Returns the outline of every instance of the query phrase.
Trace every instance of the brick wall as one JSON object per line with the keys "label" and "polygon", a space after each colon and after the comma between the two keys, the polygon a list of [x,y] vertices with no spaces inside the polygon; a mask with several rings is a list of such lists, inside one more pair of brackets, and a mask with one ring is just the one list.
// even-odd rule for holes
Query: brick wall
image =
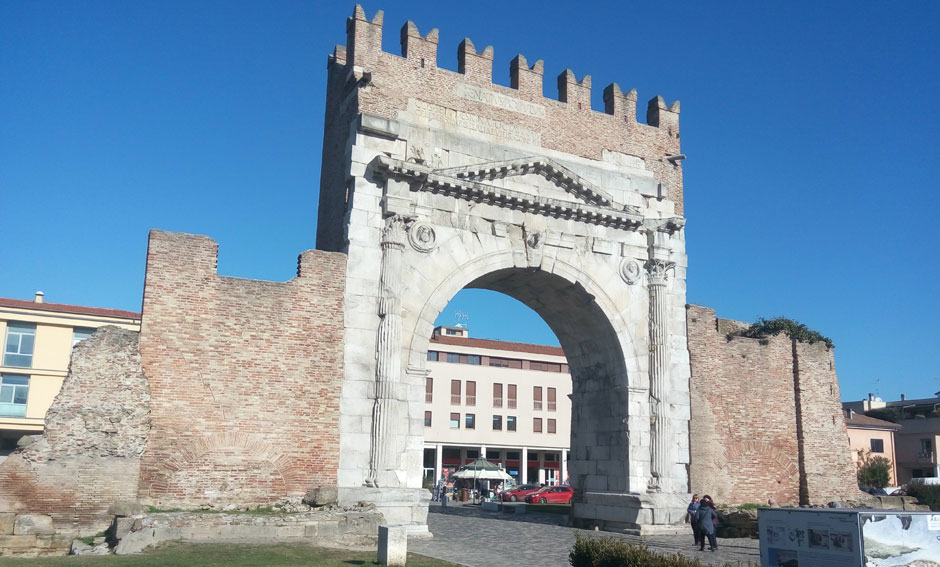
{"label": "brick wall", "polygon": [[152,391],[152,433],[141,463],[140,498],[158,507],[215,507],[264,505],[288,496],[299,496],[314,486],[335,486],[338,465],[339,401],[342,384],[343,295],[345,255],[311,250],[300,255],[297,277],[284,284],[219,276],[216,271],[217,243],[204,236],[151,231],[148,253],[140,344],[141,359]]}
{"label": "brick wall", "polygon": [[692,406],[690,430],[691,453],[690,476],[692,492],[711,494],[720,504],[765,503],[771,496],[781,504],[824,503],[858,492],[841,408],[832,352],[823,345],[797,343],[784,334],[772,337],[762,346],[757,339],[740,338],[726,339],[728,331],[741,327],[742,323],[717,319],[714,310],[690,304],[687,308],[688,340],[690,353]]}
{"label": "brick wall", "polygon": [[[459,73],[437,67],[437,29],[422,35],[411,21],[401,28],[402,56],[381,51],[384,18],[380,11],[370,20],[358,5],[347,23],[347,46],[339,46],[330,58],[319,212],[317,248],[341,251],[342,220],[345,214],[347,161],[344,154],[352,122],[359,112],[392,119],[408,108],[409,99],[427,102],[511,127],[520,127],[539,136],[541,147],[599,160],[605,150],[641,157],[663,186],[665,197],[675,202],[677,215],[683,212],[682,175],[681,162],[670,163],[664,156],[680,153],[678,102],[668,107],[661,97],[652,97],[646,108],[646,124],[637,121],[637,92],[623,93],[616,83],[604,88],[605,108],[601,111],[590,108],[591,78],[583,75],[580,81],[570,69],[547,82],[558,85],[558,99],[543,96],[543,65],[540,60],[531,65],[520,54],[510,64],[511,87],[492,83],[493,48],[477,50],[469,40],[462,42],[457,54]],[[483,90],[487,96],[503,97],[499,106],[459,95],[461,85]],[[513,100],[541,108],[537,113],[512,110]]]}
{"label": "brick wall", "polygon": [[137,333],[114,327],[104,327],[74,348],[68,374],[60,391],[46,415],[44,434],[32,443],[19,449],[0,464],[0,512],[51,515],[59,532],[96,532],[110,524],[109,506],[117,500],[136,500],[139,477],[139,462],[150,428],[150,395],[146,379],[141,370]]}
{"label": "brick wall", "polygon": [[803,477],[805,501],[810,504],[824,504],[835,499],[857,498],[858,494],[856,471],[841,406],[840,393],[836,372],[833,351],[820,342],[813,345],[795,342],[794,349],[799,375],[798,389],[801,421],[804,466]]}

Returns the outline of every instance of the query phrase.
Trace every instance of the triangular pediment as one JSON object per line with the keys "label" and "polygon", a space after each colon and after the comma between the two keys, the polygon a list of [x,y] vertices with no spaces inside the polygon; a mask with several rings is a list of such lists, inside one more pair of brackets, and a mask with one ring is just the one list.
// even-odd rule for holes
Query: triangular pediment
{"label": "triangular pediment", "polygon": [[405,183],[386,184],[385,193],[386,207],[391,203],[408,203],[410,192],[429,192],[465,200],[537,214],[580,221],[592,224],[635,230],[642,225],[643,217],[637,208],[616,203],[607,193],[558,163],[545,158],[526,158],[447,168],[436,169],[422,163],[401,160],[385,156],[377,156],[370,166],[378,177],[398,180]]}
{"label": "triangular pediment", "polygon": [[453,177],[462,180],[487,183],[551,198],[567,200],[602,207],[617,207],[611,195],[552,159],[541,157],[529,157],[509,160],[504,160],[433,170],[436,175]]}

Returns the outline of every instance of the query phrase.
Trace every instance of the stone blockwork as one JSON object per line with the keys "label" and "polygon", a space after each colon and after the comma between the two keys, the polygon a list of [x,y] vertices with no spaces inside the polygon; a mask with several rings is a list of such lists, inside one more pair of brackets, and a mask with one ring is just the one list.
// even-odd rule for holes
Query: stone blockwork
{"label": "stone blockwork", "polygon": [[434,321],[450,299],[464,287],[504,292],[534,309],[554,331],[565,352],[573,379],[570,477],[579,494],[574,516],[632,527],[680,521],[688,496],[688,352],[685,341],[685,245],[677,103],[669,107],[658,96],[650,102],[646,125],[636,121],[636,95],[612,85],[605,90],[605,113],[590,109],[590,78],[561,73],[558,100],[543,97],[541,61],[530,67],[521,55],[511,63],[512,87],[492,84],[493,49],[478,49],[465,39],[458,50],[458,73],[437,67],[437,31],[422,35],[412,22],[402,28],[402,57],[381,51],[382,14],[369,19],[359,6],[347,23],[347,47],[337,47],[330,60],[317,247],[347,253],[344,382],[342,404],[338,502],[374,501],[391,522],[420,527],[424,523],[422,479],[425,361]]}
{"label": "stone blockwork", "polygon": [[735,337],[729,341],[727,334],[745,324],[716,318],[714,310],[690,304],[687,308],[688,340],[691,368],[692,419],[690,429],[691,460],[690,479],[692,492],[711,494],[718,502],[727,504],[764,503],[771,497],[781,504],[821,504],[854,496],[858,493],[840,402],[832,351],[822,344],[810,345],[797,342],[783,334],[771,337],[763,346],[758,339]]}
{"label": "stone blockwork", "polygon": [[[370,19],[358,4],[352,17],[347,22],[347,45],[337,47],[330,58],[317,242],[319,249],[341,250],[348,193],[346,172],[339,167],[348,157],[347,139],[359,113],[396,121],[406,114],[426,117],[435,128],[458,129],[478,139],[529,150],[520,155],[532,155],[555,151],[593,160],[614,162],[639,160],[656,178],[650,197],[667,199],[675,204],[675,213],[681,215],[683,208],[681,161],[666,159],[679,153],[679,102],[667,105],[661,96],[652,98],[647,105],[646,124],[637,121],[637,91],[623,92],[615,82],[604,89],[604,112],[591,109],[591,76],[578,79],[569,68],[557,77],[558,99],[543,97],[543,63],[540,59],[530,66],[525,57],[518,54],[510,64],[511,87],[492,83],[493,47],[478,51],[468,38],[462,41],[458,50],[458,72],[437,67],[438,30],[434,29],[422,36],[412,21],[401,27],[401,55],[382,52],[383,13],[379,11]],[[460,153],[426,144],[424,140],[413,138],[408,141],[407,155],[431,164],[457,161]]]}
{"label": "stone blockwork", "polygon": [[300,496],[317,486],[335,486],[339,455],[337,418],[343,377],[342,355],[345,255],[310,250],[300,255],[297,277],[284,284],[219,276],[216,272],[217,244],[203,236],[152,231],[149,244],[140,344],[141,360],[152,391],[152,436],[141,461],[140,500],[156,506],[187,508],[267,505],[282,498]]}
{"label": "stone blockwork", "polygon": [[[70,536],[99,532],[110,523],[109,506],[117,500],[134,500],[137,494],[140,458],[150,432],[150,391],[140,363],[137,333],[114,327],[104,327],[74,348],[68,376],[46,416],[46,430],[40,438],[14,452],[0,466],[0,552],[60,553],[69,548]],[[16,521],[2,521],[14,517]]]}

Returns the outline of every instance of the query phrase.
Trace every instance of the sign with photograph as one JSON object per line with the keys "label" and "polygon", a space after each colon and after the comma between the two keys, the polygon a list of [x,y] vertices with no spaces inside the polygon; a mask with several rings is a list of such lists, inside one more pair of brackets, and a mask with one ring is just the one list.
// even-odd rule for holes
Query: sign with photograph
{"label": "sign with photograph", "polygon": [[761,508],[758,514],[761,562],[762,567],[900,567],[905,566],[940,567],[940,513],[844,509],[797,509]]}
{"label": "sign with photograph", "polygon": [[868,511],[859,515],[866,567],[888,567],[916,565],[926,567],[940,567],[940,514],[932,513],[915,513],[896,511]]}

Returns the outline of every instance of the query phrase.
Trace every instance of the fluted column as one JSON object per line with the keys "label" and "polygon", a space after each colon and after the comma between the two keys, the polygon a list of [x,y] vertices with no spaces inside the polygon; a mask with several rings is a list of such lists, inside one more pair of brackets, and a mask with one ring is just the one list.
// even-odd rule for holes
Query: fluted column
{"label": "fluted column", "polygon": [[649,297],[649,334],[650,340],[649,359],[651,432],[651,470],[650,489],[659,491],[663,488],[662,481],[668,470],[668,461],[671,432],[666,414],[666,391],[669,377],[668,336],[668,303],[666,295],[667,271],[675,267],[675,263],[651,258],[645,265],[648,277]]}
{"label": "fluted column", "polygon": [[381,282],[378,310],[380,321],[378,326],[376,371],[370,454],[370,470],[365,484],[378,487],[378,471],[392,468],[389,460],[389,431],[392,425],[391,405],[396,398],[396,387],[401,383],[401,345],[401,308],[400,304],[402,256],[405,244],[405,230],[403,218],[394,215],[386,221],[381,244],[382,251]]}

